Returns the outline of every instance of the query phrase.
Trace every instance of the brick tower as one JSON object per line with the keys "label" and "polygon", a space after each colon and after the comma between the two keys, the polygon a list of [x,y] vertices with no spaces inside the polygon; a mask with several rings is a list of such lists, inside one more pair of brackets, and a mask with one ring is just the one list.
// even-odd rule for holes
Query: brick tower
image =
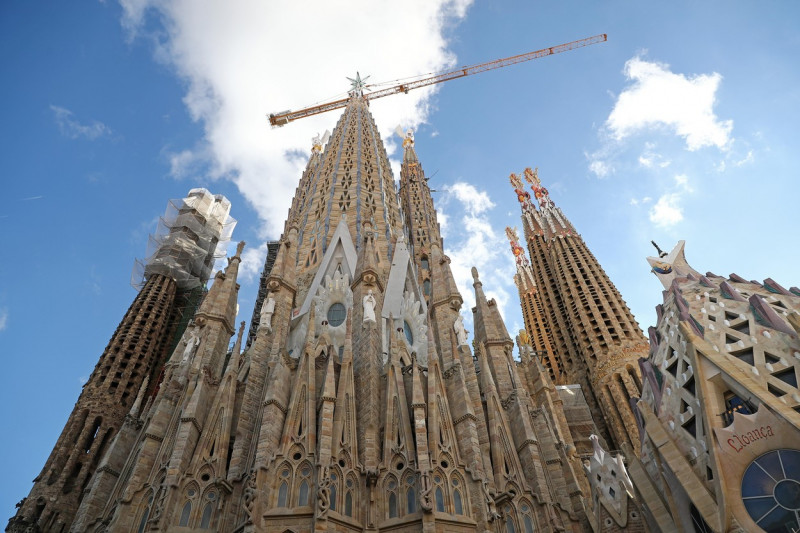
{"label": "brick tower", "polygon": [[222,196],[214,196],[204,189],[192,189],[186,198],[171,201],[155,235],[151,237],[149,258],[137,264],[141,273],[136,284],[140,290],[110,340],[82,391],[64,428],[31,491],[9,523],[8,531],[62,531],[69,526],[102,459],[131,411],[140,409],[143,396],[154,389],[166,356],[173,349],[189,318],[193,315],[212,267],[218,243],[227,239],[235,221],[229,218],[230,203]]}
{"label": "brick tower", "polygon": [[550,198],[547,189],[542,186],[536,171],[527,168],[523,174],[540,206],[535,208],[519,176],[512,174],[510,179],[521,205],[524,231],[530,254],[536,285],[541,289],[544,319],[548,323],[557,355],[559,368],[563,367],[566,382],[581,385],[602,435],[618,449],[626,442],[634,449],[639,437],[630,401],[641,396],[641,381],[637,360],[648,353],[648,344],[636,321],[616,288],[570,222]]}

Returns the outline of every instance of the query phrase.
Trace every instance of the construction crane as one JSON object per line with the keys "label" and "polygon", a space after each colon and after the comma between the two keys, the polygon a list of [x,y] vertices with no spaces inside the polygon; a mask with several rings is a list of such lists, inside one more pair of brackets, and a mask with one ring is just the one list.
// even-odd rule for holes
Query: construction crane
{"label": "construction crane", "polygon": [[[369,93],[363,94],[364,98],[371,100],[399,93],[407,93],[411,90],[496,69],[531,60],[607,41],[607,34],[598,35],[543,49],[475,65],[463,67],[432,76],[401,84]],[[350,98],[344,98],[294,111],[289,110],[268,115],[270,124],[274,127],[283,126],[293,121],[310,116],[345,107]]]}

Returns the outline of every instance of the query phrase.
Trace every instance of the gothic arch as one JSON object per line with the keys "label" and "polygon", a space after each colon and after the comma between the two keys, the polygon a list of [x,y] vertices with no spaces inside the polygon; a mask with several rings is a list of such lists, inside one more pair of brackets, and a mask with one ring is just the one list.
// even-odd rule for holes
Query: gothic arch
{"label": "gothic arch", "polygon": [[452,491],[452,500],[453,504],[452,508],[453,514],[468,516],[470,515],[469,497],[469,493],[463,477],[459,472],[453,471],[450,476],[450,488]]}

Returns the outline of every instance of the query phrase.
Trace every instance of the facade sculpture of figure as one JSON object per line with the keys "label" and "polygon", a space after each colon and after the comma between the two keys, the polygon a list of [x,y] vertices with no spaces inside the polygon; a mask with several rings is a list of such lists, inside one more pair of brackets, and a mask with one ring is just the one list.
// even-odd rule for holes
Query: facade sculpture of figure
{"label": "facade sculpture of figure", "polygon": [[182,360],[181,362],[185,362],[190,360],[193,356],[197,348],[200,343],[200,325],[195,323],[191,330],[184,349]]}
{"label": "facade sculpture of figure", "polygon": [[260,313],[260,325],[267,328],[268,331],[271,331],[271,321],[275,308],[275,300],[270,292],[265,300]]}
{"label": "facade sculpture of figure", "polygon": [[485,501],[487,508],[489,519],[489,521],[493,521],[501,518],[501,515],[498,513],[494,498],[490,491],[488,484],[488,480],[484,478],[482,485]]}
{"label": "facade sculpture of figure", "polygon": [[464,326],[462,316],[459,314],[455,322],[453,327],[457,337],[458,345],[460,346],[464,345],[468,345],[467,338],[467,331]]}
{"label": "facade sculpture of figure", "polygon": [[373,294],[372,288],[370,289],[367,295],[362,299],[363,307],[363,322],[376,322],[375,310],[376,304],[376,300]]}

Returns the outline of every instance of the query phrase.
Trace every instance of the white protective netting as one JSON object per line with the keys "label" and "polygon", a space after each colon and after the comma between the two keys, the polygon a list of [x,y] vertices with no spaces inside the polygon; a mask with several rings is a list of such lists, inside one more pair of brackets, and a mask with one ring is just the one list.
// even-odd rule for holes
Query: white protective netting
{"label": "white protective netting", "polygon": [[230,216],[230,202],[223,195],[212,195],[207,189],[197,188],[191,190],[186,198],[170,200],[164,215],[160,219],[155,233],[150,236],[145,259],[135,261],[131,284],[139,290],[152,274],[162,274],[176,280],[180,290],[189,289],[205,284],[209,279],[216,259],[224,256],[227,243],[230,239],[237,221]]}

